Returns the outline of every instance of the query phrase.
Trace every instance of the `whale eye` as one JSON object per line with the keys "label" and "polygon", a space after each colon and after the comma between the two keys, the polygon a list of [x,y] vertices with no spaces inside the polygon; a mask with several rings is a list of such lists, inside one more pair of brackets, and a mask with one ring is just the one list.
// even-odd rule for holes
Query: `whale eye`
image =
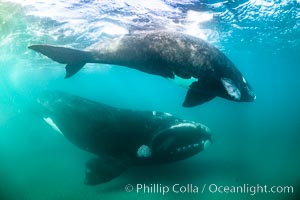
{"label": "whale eye", "polygon": [[233,97],[236,100],[240,100],[241,96],[241,92],[240,91],[234,83],[232,79],[226,78],[221,78],[221,81],[223,85],[229,96]]}

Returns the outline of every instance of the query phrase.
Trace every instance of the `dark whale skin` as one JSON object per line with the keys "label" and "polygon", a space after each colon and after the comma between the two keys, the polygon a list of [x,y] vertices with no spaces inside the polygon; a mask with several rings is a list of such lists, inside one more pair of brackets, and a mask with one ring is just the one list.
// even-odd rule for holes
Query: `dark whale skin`
{"label": "dark whale skin", "polygon": [[132,68],[147,73],[161,76],[172,80],[178,77],[191,83],[183,105],[186,107],[192,107],[203,103],[209,101],[217,96],[230,100],[240,102],[252,102],[256,97],[250,85],[246,80],[241,73],[227,57],[219,50],[205,41],[201,39],[188,35],[176,32],[160,31],[154,32],[144,32],[137,34],[130,34],[115,38],[109,38],[95,44],[84,50],[79,50],[57,46],[45,45],[31,45],[29,48],[45,55],[53,60],[66,65],[66,79],[72,76],[76,73],[87,63],[100,63],[117,65]]}
{"label": "dark whale skin", "polygon": [[77,96],[61,92],[47,92],[39,97],[37,101],[40,106],[40,111],[43,118],[50,126],[63,135],[71,142],[81,149],[95,154],[98,157],[87,162],[86,184],[93,185],[106,182],[118,176],[125,170],[131,166],[136,165],[150,165],[168,163],[182,160],[195,155],[207,148],[211,142],[210,130],[202,124],[191,121],[184,120],[167,113],[152,111],[138,111],[127,109],[116,108]]}

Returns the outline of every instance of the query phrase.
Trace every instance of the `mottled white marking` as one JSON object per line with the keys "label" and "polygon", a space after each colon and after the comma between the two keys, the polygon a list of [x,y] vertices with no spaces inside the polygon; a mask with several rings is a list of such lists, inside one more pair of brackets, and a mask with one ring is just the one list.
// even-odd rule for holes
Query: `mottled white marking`
{"label": "mottled white marking", "polygon": [[236,100],[240,100],[241,96],[241,93],[237,87],[234,83],[233,80],[232,80],[228,78],[221,78],[221,81],[228,94]]}
{"label": "mottled white marking", "polygon": [[[200,144],[196,143],[192,145],[190,145],[179,147],[175,150],[178,152],[185,151],[190,151],[190,150],[200,146]],[[203,146],[204,148],[208,148],[210,144],[210,141],[208,140],[206,141],[202,141]]]}
{"label": "mottled white marking", "polygon": [[185,42],[183,42],[180,38],[176,38],[178,39],[175,39],[179,47],[183,48],[187,47],[185,46]]}
{"label": "mottled white marking", "polygon": [[191,84],[196,81],[197,81],[197,79],[193,77],[192,77],[189,79],[185,79],[175,75],[174,79],[168,79],[174,82],[176,83],[174,84],[178,84],[177,85],[185,88],[188,89]]}
{"label": "mottled white marking", "polygon": [[168,117],[172,116],[172,114],[166,112],[164,113],[166,116],[170,116]]}
{"label": "mottled white marking", "polygon": [[149,146],[145,145],[143,145],[139,147],[137,151],[137,156],[141,158],[146,158],[151,156],[152,152]]}
{"label": "mottled white marking", "polygon": [[196,123],[198,127],[199,125],[201,128],[202,129],[207,133],[211,132],[210,131],[210,129],[206,126],[200,123]]}
{"label": "mottled white marking", "polygon": [[62,131],[58,128],[58,127],[53,121],[50,117],[44,117],[43,120],[55,130],[61,134],[63,135]]}
{"label": "mottled white marking", "polygon": [[247,83],[244,77],[242,77],[244,83]]}
{"label": "mottled white marking", "polygon": [[204,140],[203,148],[204,150],[208,149],[211,145],[211,144],[210,140],[206,140],[205,142]]}
{"label": "mottled white marking", "polygon": [[196,128],[198,127],[194,124],[192,123],[179,123],[181,124],[174,125],[169,128],[173,129],[175,128],[186,127]]}

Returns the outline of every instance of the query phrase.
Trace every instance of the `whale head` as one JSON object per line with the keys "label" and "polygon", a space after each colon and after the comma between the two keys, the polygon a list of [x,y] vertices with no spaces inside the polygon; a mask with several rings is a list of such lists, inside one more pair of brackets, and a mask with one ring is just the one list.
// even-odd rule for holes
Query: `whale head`
{"label": "whale head", "polygon": [[184,122],[177,123],[157,133],[153,139],[151,146],[151,151],[144,146],[145,153],[151,153],[151,160],[157,163],[170,162],[182,160],[192,156],[206,149],[210,146],[212,142],[209,128],[199,123],[182,121]]}
{"label": "whale head", "polygon": [[241,97],[241,101],[246,102],[251,102],[255,100],[256,98],[256,97],[255,93],[250,85],[242,75],[242,81],[243,83],[241,85],[242,88],[241,89],[242,92]]}
{"label": "whale head", "polygon": [[239,102],[251,102],[255,100],[256,96],[254,91],[249,83],[242,74],[234,65],[231,61],[227,60],[227,66],[223,68],[218,76],[220,81],[219,80],[220,86],[217,88],[221,88],[218,93],[218,97],[219,96],[226,99]]}
{"label": "whale head", "polygon": [[241,77],[235,78],[231,78],[223,77],[221,78],[221,82],[225,90],[225,92],[220,95],[218,95],[226,99],[241,102],[251,102],[255,100],[256,98],[256,96],[250,85],[242,75]]}

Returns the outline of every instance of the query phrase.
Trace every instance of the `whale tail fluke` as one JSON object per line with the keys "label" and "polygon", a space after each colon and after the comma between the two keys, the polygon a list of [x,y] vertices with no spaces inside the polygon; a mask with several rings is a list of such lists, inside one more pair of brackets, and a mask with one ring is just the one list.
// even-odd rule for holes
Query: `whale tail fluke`
{"label": "whale tail fluke", "polygon": [[32,45],[28,47],[28,48],[40,53],[59,63],[64,64],[66,64],[66,74],[65,78],[68,78],[72,76],[78,72],[85,64],[93,61],[93,57],[91,53],[87,51],[85,51],[69,48],[56,46],[48,45]]}

